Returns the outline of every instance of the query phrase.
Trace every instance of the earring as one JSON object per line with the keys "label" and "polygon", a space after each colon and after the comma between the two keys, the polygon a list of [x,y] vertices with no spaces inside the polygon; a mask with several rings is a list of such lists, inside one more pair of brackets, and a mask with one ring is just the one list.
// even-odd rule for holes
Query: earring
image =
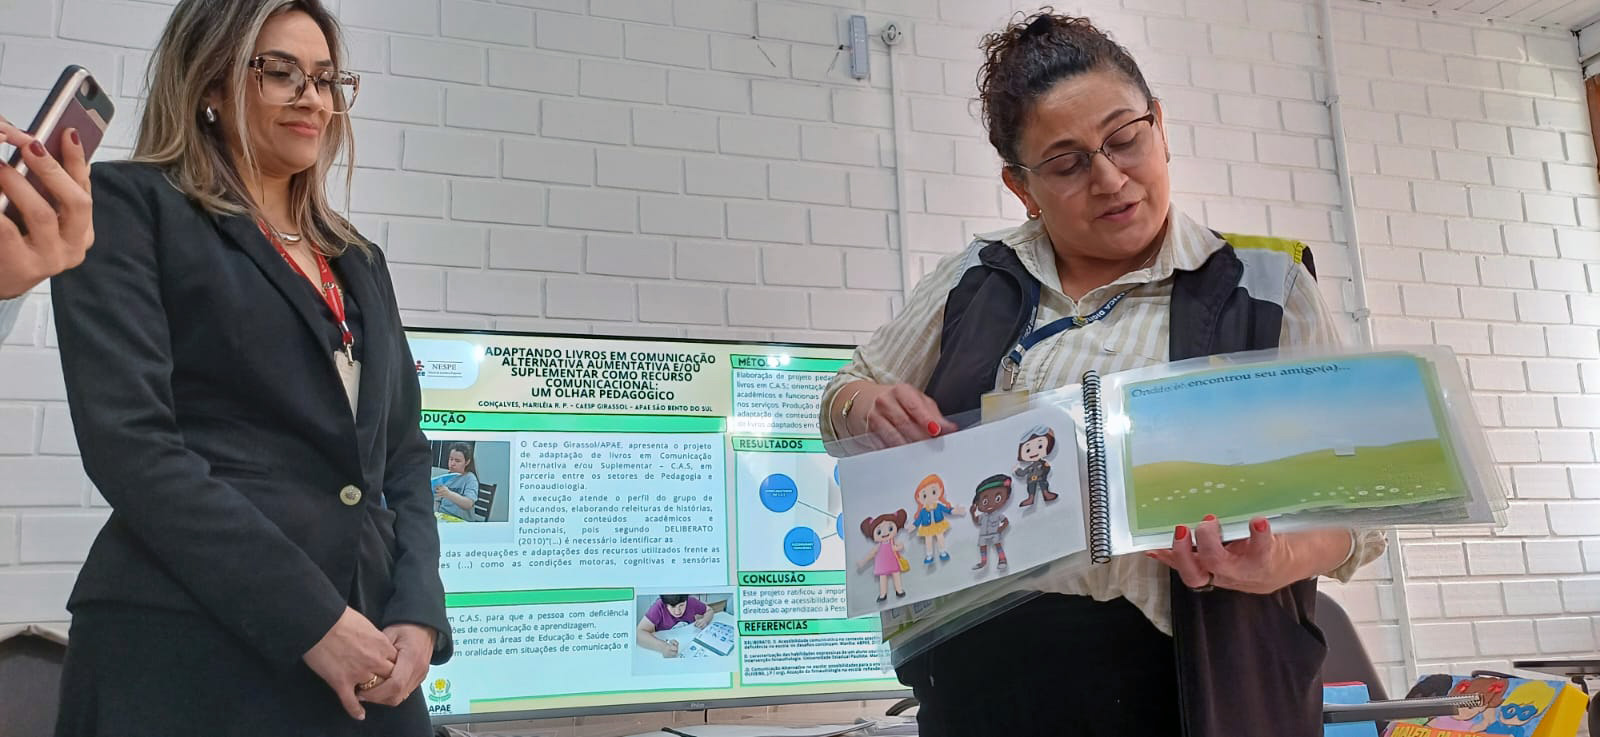
{"label": "earring", "polygon": [[215,124],[217,121],[217,117],[213,108],[208,105],[204,111],[204,117],[207,123]]}
{"label": "earring", "polygon": [[1041,216],[1041,211],[1031,211],[1027,213],[1028,220],[1038,220]]}

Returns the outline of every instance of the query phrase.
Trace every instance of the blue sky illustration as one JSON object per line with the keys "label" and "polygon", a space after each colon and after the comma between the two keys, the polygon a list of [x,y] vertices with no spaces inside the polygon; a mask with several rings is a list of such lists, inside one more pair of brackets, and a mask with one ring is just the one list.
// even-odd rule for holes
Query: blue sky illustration
{"label": "blue sky illustration", "polygon": [[[1258,463],[1343,445],[1378,446],[1439,437],[1423,380],[1424,363],[1408,356],[1383,356],[1289,365],[1338,365],[1342,371],[1312,375],[1285,375],[1189,388],[1127,398],[1132,465],[1166,461],[1185,461],[1227,465]],[[1167,381],[1135,384],[1130,390],[1183,384],[1197,377],[1191,375]],[[1260,365],[1224,374],[1249,374],[1266,369],[1286,367]]]}

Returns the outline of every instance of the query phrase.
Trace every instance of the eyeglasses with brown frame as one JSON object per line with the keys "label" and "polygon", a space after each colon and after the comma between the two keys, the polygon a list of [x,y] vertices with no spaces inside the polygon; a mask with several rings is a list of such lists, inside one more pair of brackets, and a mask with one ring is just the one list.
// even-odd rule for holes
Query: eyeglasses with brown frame
{"label": "eyeglasses with brown frame", "polygon": [[267,103],[286,106],[295,104],[302,97],[310,80],[314,80],[318,95],[323,105],[336,114],[348,113],[355,101],[360,89],[360,75],[351,72],[336,70],[324,70],[314,75],[306,73],[297,63],[285,59],[269,56],[257,56],[249,62],[249,68],[254,71],[262,97]]}

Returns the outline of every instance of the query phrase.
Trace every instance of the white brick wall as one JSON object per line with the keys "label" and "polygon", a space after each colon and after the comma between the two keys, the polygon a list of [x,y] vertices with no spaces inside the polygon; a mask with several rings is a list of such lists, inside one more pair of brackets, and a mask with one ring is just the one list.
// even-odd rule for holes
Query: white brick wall
{"label": "white brick wall", "polygon": [[[901,295],[896,157],[906,170],[905,245],[918,274],[970,236],[1020,217],[970,105],[978,37],[1023,4],[1010,0],[346,0],[340,6],[365,88],[354,113],[361,142],[352,206],[359,225],[390,252],[405,317],[415,324],[683,336],[856,342],[888,317]],[[1600,336],[1600,190],[1570,35],[1336,0],[1340,70],[1374,327],[1381,340],[1446,343],[1461,353],[1498,462],[1514,488],[1509,527],[1491,536],[1409,534],[1405,543],[1406,597],[1424,669],[1593,649],[1600,575]],[[1215,227],[1306,239],[1318,252],[1324,290],[1343,310],[1349,282],[1328,118],[1317,97],[1327,87],[1310,0],[1110,0],[1085,5],[1139,58],[1168,112],[1177,204]],[[47,295],[37,296],[0,356],[0,517],[0,591],[0,623],[56,619],[88,536],[106,513],[78,468],[48,321]],[[165,3],[42,1],[0,4],[0,113],[23,118],[64,62],[85,63],[120,90],[120,115],[102,159],[124,155],[131,140],[143,61],[168,10]],[[1402,662],[1392,587],[1381,563],[1347,587],[1330,587],[1358,619],[1370,650],[1389,667]],[[864,11],[873,31],[892,18],[908,33],[894,58],[901,89],[890,95],[890,58],[875,39],[871,80],[854,81],[838,48],[844,16]],[[895,141],[896,106],[910,135]]]}
{"label": "white brick wall", "polygon": [[[1362,9],[1363,25],[1342,24],[1336,36],[1346,61],[1340,83],[1371,91],[1371,107],[1357,100],[1357,126],[1387,122],[1376,116],[1398,112],[1402,146],[1377,146],[1375,174],[1357,177],[1358,202],[1368,223],[1387,221],[1391,247],[1366,246],[1367,272],[1380,338],[1400,334],[1399,326],[1451,347],[1464,357],[1481,419],[1490,430],[1492,450],[1513,496],[1508,526],[1487,539],[1428,533],[1406,536],[1403,551],[1409,581],[1408,602],[1421,670],[1455,669],[1468,662],[1502,668],[1533,653],[1592,652],[1599,608],[1594,536],[1600,529],[1600,505],[1592,506],[1582,484],[1593,481],[1597,385],[1582,385],[1578,371],[1595,349],[1597,329],[1574,318],[1600,288],[1584,266],[1595,261],[1593,224],[1582,224],[1579,214],[1592,205],[1597,182],[1590,149],[1568,145],[1567,132],[1583,134],[1577,109],[1582,93],[1553,83],[1574,70],[1571,36],[1391,12],[1384,20],[1418,26],[1422,42],[1373,19],[1384,17]],[[1572,232],[1570,253],[1559,251],[1557,228]],[[1353,140],[1385,140],[1385,134],[1350,130]],[[1394,73],[1368,59],[1389,54]],[[1401,292],[1398,302],[1378,297],[1391,288]],[[1362,227],[1365,241],[1377,243],[1371,227]]]}

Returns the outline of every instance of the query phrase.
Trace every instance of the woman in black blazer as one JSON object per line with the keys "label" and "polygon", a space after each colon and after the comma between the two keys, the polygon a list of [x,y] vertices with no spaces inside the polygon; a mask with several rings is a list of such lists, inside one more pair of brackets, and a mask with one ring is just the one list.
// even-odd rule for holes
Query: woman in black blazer
{"label": "woman in black blazer", "polygon": [[68,604],[73,616],[57,735],[427,735],[431,728],[418,684],[452,652],[438,569],[439,545],[431,504],[429,446],[419,428],[419,387],[383,255],[328,206],[321,183],[350,135],[346,115],[360,80],[339,70],[338,25],[317,0],[184,0],[178,4],[152,59],[149,101],[132,161],[94,166],[94,225],[100,241],[81,268],[56,278],[53,297],[69,403],[87,472],[114,510],[90,552]]}

